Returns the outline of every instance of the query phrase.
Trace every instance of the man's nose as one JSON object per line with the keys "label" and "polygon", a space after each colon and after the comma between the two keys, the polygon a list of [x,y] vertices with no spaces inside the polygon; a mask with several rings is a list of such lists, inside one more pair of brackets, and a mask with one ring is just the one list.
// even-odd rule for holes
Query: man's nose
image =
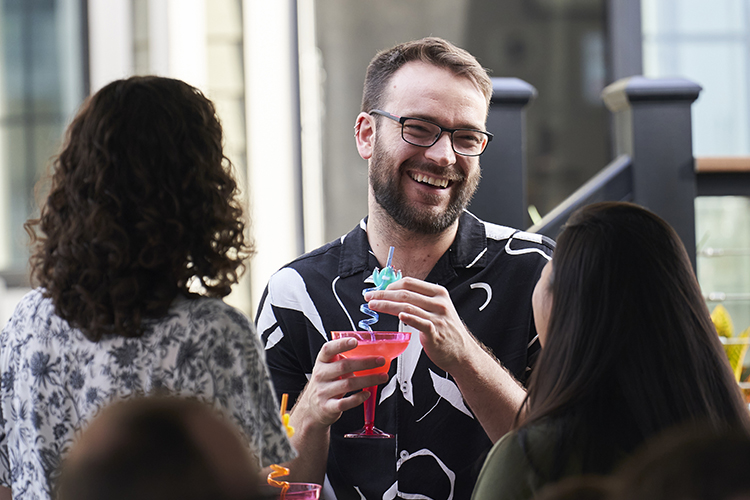
{"label": "man's nose", "polygon": [[448,166],[454,164],[456,161],[456,155],[453,149],[451,138],[451,134],[448,132],[443,132],[435,144],[434,144],[427,149],[425,156],[439,166]]}

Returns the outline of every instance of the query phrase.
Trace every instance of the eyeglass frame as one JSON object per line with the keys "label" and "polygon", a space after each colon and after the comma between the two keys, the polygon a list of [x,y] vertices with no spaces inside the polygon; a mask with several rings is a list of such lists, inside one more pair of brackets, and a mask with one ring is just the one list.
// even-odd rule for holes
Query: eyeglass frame
{"label": "eyeglass frame", "polygon": [[[486,149],[487,145],[491,142],[494,136],[492,133],[476,129],[462,128],[457,128],[453,129],[442,126],[432,121],[420,118],[404,116],[400,117],[379,109],[373,109],[367,113],[381,116],[388,118],[401,124],[401,138],[407,143],[414,146],[428,148],[434,146],[440,139],[445,132],[449,132],[451,146],[454,152],[460,156],[475,157],[482,155]],[[404,124],[406,120],[415,120],[427,123],[435,126],[440,129],[440,133],[436,135],[434,141],[428,145],[416,144],[407,140],[404,136]],[[481,152],[477,154],[469,154],[458,152],[455,148],[453,134],[458,131],[465,131],[481,133],[487,136],[487,140]]]}

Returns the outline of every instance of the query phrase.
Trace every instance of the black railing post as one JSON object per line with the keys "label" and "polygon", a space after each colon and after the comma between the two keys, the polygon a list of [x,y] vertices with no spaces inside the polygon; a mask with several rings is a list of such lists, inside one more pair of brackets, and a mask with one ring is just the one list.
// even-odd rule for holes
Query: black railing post
{"label": "black railing post", "polygon": [[631,77],[619,80],[603,90],[603,97],[607,106],[614,115],[614,132],[616,154],[625,154],[631,157],[633,174],[633,201],[650,209],[671,224],[682,239],[695,269],[696,249],[694,201],[696,196],[696,179],[692,149],[691,106],[701,92],[701,87],[695,83],[685,79],[650,79],[642,77]]}
{"label": "black railing post", "polygon": [[493,94],[487,122],[487,130],[494,134],[494,138],[481,158],[482,180],[469,208],[477,216],[490,222],[517,228],[525,228],[529,226],[526,198],[525,145],[525,107],[536,94],[535,88],[526,82],[516,78],[492,78],[493,86]]}

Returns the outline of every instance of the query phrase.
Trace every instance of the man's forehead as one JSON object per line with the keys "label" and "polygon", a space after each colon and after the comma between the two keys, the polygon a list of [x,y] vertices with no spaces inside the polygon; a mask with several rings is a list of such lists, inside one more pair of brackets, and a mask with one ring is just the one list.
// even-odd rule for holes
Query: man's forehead
{"label": "man's forehead", "polygon": [[486,119],[488,108],[486,99],[473,80],[463,75],[457,75],[449,69],[420,61],[411,61],[400,68],[391,78],[386,86],[382,107],[387,111],[407,116],[438,119],[447,114],[455,115],[475,124],[483,124]]}

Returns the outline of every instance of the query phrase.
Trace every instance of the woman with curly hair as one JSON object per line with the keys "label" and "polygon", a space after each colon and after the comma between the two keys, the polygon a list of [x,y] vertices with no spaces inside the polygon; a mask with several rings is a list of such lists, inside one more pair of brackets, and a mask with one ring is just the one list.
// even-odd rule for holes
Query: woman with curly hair
{"label": "woman with curly hair", "polygon": [[38,218],[25,223],[33,243],[32,278],[40,286],[23,298],[0,336],[0,423],[0,484],[11,489],[14,497],[48,497],[59,463],[76,436],[98,410],[109,402],[142,394],[163,393],[197,397],[217,407],[239,424],[263,465],[287,461],[294,456],[280,420],[261,345],[250,320],[221,300],[235,283],[251,250],[246,236],[237,186],[222,148],[222,129],[212,103],[198,90],[178,80],[156,77],[135,77],[110,83],[86,101],[68,129],[63,149],[54,161],[50,192]]}
{"label": "woman with curly hair", "polygon": [[646,209],[630,203],[606,202],[586,206],[572,214],[558,239],[553,259],[543,270],[533,295],[534,319],[543,348],[530,380],[527,397],[518,415],[516,428],[498,441],[488,455],[473,494],[473,500],[502,499],[524,500],[534,498],[545,485],[582,474],[607,474],[647,440],[674,426],[701,424],[717,431],[731,430],[748,433],[750,416],[712,323],[686,251],[675,231],[663,220]]}

